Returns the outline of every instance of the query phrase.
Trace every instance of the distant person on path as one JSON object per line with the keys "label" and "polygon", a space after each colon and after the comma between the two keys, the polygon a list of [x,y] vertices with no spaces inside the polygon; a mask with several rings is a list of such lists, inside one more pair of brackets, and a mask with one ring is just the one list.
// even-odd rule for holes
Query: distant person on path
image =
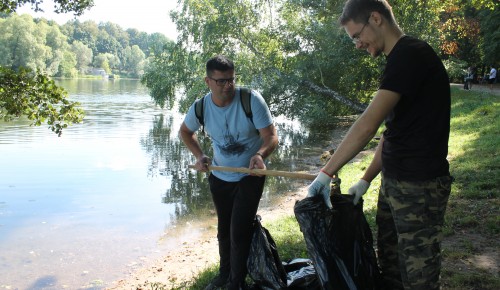
{"label": "distant person on path", "polygon": [[474,77],[474,72],[472,66],[468,67],[467,72],[464,79],[464,90],[471,90],[472,88],[472,84]]}
{"label": "distant person on path", "polygon": [[374,58],[384,54],[386,62],[378,90],[369,106],[352,126],[332,156],[308,188],[308,196],[322,195],[328,201],[332,176],[363,149],[374,136],[384,119],[386,128],[381,138],[373,159],[362,178],[347,191],[354,195],[355,204],[367,190],[372,180],[381,172],[381,186],[378,198],[376,221],[378,228],[377,244],[378,250],[377,256],[382,273],[383,289],[410,289],[431,290],[440,288],[441,246],[444,217],[453,178],[449,175],[449,165],[447,160],[451,104],[449,78],[440,59],[432,48],[425,42],[405,35],[396,22],[390,6],[385,0],[347,0],[339,21],[357,48],[365,50]]}
{"label": "distant person on path", "polygon": [[493,86],[493,85],[496,81],[497,70],[495,69],[493,65],[491,65],[491,69],[489,74],[489,78],[488,81],[490,90],[492,90]]}
{"label": "distant person on path", "polygon": [[[269,109],[261,95],[255,91],[251,91],[251,110],[253,115],[252,119],[248,118],[241,103],[241,88],[235,88],[235,70],[233,62],[225,56],[220,55],[210,59],[206,64],[206,73],[205,82],[210,91],[203,99],[204,130],[208,133],[211,139],[213,151],[213,164],[218,166],[245,167],[252,169],[266,169],[265,160],[275,149],[278,143],[277,133]],[[242,289],[247,272],[246,264],[253,232],[253,223],[264,188],[265,176],[255,176],[242,173],[225,172],[213,170],[208,178],[209,184],[218,219],[218,229],[217,236],[219,245],[220,267],[218,276],[205,289],[217,289],[227,287],[227,289]],[[180,128],[181,139],[196,158],[196,170],[208,172],[208,165],[212,165],[212,159],[203,152],[195,133],[201,125],[195,113],[194,103],[190,108]]]}

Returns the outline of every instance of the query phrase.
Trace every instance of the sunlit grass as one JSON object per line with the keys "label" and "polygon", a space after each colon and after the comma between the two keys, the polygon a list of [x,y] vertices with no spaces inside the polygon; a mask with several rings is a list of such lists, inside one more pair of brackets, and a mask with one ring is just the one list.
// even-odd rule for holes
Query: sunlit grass
{"label": "sunlit grass", "polygon": [[[500,97],[483,92],[465,91],[456,88],[452,90],[452,113],[449,149],[450,172],[455,178],[449,203],[446,214],[444,232],[447,239],[458,240],[451,246],[443,247],[443,257],[450,262],[442,269],[442,282],[446,289],[500,289],[499,278],[478,267],[471,267],[467,271],[453,265],[473,256],[480,250],[474,242],[460,237],[462,232],[481,235],[485,240],[494,243],[488,246],[498,249],[498,234],[500,234],[500,206],[499,199],[500,169],[500,115]],[[263,225],[268,229],[276,242],[279,253],[283,261],[299,257],[306,257],[307,252],[302,234],[294,216],[291,212],[290,215],[267,224],[264,220]],[[347,193],[348,188],[360,178],[372,159],[372,153],[346,166],[338,173],[341,179],[341,192]],[[376,231],[374,219],[376,208],[378,190],[380,186],[380,176],[372,182],[369,190],[364,197],[364,212],[374,232]],[[216,273],[217,269],[216,265],[211,265],[190,285],[182,285],[187,289],[202,289]],[[375,141],[368,149],[377,146]]]}

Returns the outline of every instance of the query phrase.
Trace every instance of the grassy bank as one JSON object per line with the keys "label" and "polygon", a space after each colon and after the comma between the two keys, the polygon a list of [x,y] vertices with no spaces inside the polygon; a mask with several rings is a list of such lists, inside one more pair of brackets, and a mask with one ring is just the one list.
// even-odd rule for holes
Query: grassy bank
{"label": "grassy bank", "polygon": [[[445,240],[442,248],[444,257],[442,275],[442,289],[500,289],[499,268],[499,259],[500,209],[499,205],[500,163],[499,149],[500,145],[500,97],[484,92],[463,91],[457,88],[452,88],[452,113],[449,149],[450,171],[455,178],[445,220]],[[291,212],[290,215],[272,223],[262,222],[276,241],[281,259],[285,261],[298,257],[308,257],[302,235],[294,216]],[[339,174],[342,180],[341,192],[347,192],[348,187],[358,179],[371,160],[372,153],[358,161],[345,166]],[[375,214],[378,188],[380,184],[380,177],[373,181],[368,193],[364,197],[365,201],[364,212],[375,234]],[[178,289],[202,289],[216,273],[217,267],[213,265],[200,274],[190,285],[178,285]],[[165,289],[163,285],[153,284],[151,289]]]}

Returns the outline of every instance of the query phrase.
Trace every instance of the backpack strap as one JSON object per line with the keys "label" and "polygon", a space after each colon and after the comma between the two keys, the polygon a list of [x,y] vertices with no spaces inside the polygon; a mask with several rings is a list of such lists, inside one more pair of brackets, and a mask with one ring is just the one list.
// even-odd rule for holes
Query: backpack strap
{"label": "backpack strap", "polygon": [[251,91],[250,89],[245,87],[241,87],[240,90],[240,92],[241,104],[246,115],[251,121],[253,124],[253,114],[251,108]]}
{"label": "backpack strap", "polygon": [[204,102],[205,96],[200,99],[198,99],[195,103],[195,114],[198,120],[202,127],[202,131],[204,134]]}
{"label": "backpack strap", "polygon": [[[240,90],[240,101],[243,109],[247,118],[249,118],[253,125],[253,114],[251,108],[251,89],[245,87],[241,87]],[[198,99],[195,103],[195,114],[198,120],[202,127],[202,131],[204,134],[204,100],[206,96],[205,96],[200,99]]]}

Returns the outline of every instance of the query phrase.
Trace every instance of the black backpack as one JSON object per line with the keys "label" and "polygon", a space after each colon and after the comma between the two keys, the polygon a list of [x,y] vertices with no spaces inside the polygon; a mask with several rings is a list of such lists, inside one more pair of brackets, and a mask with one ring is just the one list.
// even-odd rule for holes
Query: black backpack
{"label": "black backpack", "polygon": [[[248,88],[244,87],[240,87],[241,104],[246,115],[251,121],[253,125],[253,115],[251,109],[251,90]],[[198,99],[195,103],[195,114],[198,120],[202,127],[202,132],[204,132],[204,100],[206,96],[205,96],[200,99]]]}

